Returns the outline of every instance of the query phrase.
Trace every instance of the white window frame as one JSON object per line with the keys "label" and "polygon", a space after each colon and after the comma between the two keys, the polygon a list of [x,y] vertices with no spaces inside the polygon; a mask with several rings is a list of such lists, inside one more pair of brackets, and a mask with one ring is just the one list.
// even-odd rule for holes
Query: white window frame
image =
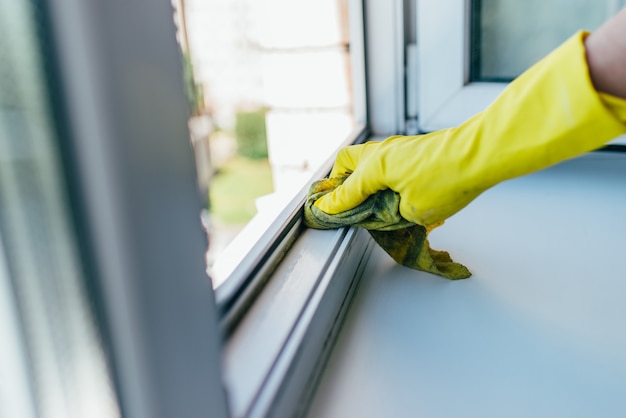
{"label": "white window frame", "polygon": [[[509,83],[497,82],[469,82],[469,53],[471,0],[452,0],[422,1],[418,0],[417,15],[418,46],[419,120],[419,129],[423,132],[430,132],[459,125],[488,106],[504,89]],[[626,145],[626,137],[621,136],[610,143]]]}
{"label": "white window frame", "polygon": [[483,109],[506,87],[507,83],[476,82],[468,83],[468,56],[470,0],[440,0],[435,2],[419,0],[417,9],[419,106],[420,111],[419,124],[421,131],[428,132],[447,128],[458,125]]}

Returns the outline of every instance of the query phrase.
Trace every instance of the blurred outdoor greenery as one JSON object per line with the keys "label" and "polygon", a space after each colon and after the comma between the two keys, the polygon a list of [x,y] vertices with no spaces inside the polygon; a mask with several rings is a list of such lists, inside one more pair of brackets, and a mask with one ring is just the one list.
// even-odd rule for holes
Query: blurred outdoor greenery
{"label": "blurred outdoor greenery", "polygon": [[252,159],[263,159],[268,157],[267,139],[266,132],[265,115],[266,109],[256,109],[249,111],[240,111],[236,114],[235,131],[235,136],[237,143],[238,153],[243,156]]}
{"label": "blurred outdoor greenery", "polygon": [[271,167],[267,159],[250,159],[237,154],[219,169],[212,181],[209,192],[209,203],[210,211],[216,221],[227,224],[245,224],[256,214],[255,199],[261,196],[271,193],[273,189]]}

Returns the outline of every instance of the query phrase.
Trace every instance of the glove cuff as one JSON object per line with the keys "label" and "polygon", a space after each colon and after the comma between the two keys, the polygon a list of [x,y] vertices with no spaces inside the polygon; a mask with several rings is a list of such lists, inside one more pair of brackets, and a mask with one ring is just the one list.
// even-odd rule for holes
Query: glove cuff
{"label": "glove cuff", "polygon": [[626,100],[606,93],[598,92],[599,96],[601,100],[607,109],[614,114],[617,119],[619,119],[626,127]]}
{"label": "glove cuff", "polygon": [[[597,92],[589,75],[584,42],[589,33],[580,30],[551,53],[512,82],[503,93],[484,113],[479,131],[483,141],[494,137],[503,139],[491,144],[489,157],[498,162],[495,168],[499,171],[491,177],[490,186],[498,182],[542,169],[562,161],[599,148],[611,140],[626,132],[624,120],[625,101]],[[493,166],[487,161],[481,161],[486,167]]]}

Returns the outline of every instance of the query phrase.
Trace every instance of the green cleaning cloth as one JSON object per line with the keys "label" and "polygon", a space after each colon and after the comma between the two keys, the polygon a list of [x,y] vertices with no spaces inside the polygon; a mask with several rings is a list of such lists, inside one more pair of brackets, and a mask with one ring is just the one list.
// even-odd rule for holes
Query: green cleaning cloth
{"label": "green cleaning cloth", "polygon": [[333,229],[353,225],[367,229],[375,241],[398,263],[411,268],[436,274],[453,280],[469,278],[471,274],[466,267],[453,261],[448,252],[431,249],[427,239],[428,232],[425,227],[408,221],[400,216],[399,209],[400,196],[395,192],[389,189],[377,192],[356,208],[334,215],[330,215],[317,208],[314,203],[317,199],[333,190],[344,182],[345,177],[339,177],[320,180],[313,183],[310,188],[304,209],[305,222],[308,227],[319,229]]}

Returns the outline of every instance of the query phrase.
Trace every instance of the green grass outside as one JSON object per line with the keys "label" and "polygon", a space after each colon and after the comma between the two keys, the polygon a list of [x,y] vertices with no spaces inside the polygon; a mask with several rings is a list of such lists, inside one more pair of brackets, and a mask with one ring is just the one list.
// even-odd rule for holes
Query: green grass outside
{"label": "green grass outside", "polygon": [[245,224],[256,214],[255,199],[273,191],[271,168],[268,159],[252,160],[239,156],[235,156],[221,167],[213,179],[210,186],[210,211],[216,221],[227,224]]}

